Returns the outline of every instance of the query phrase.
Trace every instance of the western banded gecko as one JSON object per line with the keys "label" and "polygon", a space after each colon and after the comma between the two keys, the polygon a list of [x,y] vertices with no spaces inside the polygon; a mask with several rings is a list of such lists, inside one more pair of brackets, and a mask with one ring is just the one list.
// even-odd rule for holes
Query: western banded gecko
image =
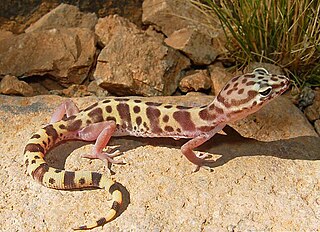
{"label": "western banded gecko", "polygon": [[200,107],[190,107],[146,101],[141,99],[119,98],[111,98],[97,102],[80,112],[71,99],[60,105],[51,118],[51,122],[33,135],[26,145],[24,153],[27,173],[44,186],[56,189],[79,189],[91,187],[103,188],[110,191],[114,203],[106,216],[85,226],[81,226],[75,229],[89,229],[100,226],[114,219],[122,203],[122,194],[115,182],[103,174],[89,171],[66,171],[50,167],[44,159],[46,152],[60,142],[66,140],[73,140],[96,141],[92,153],[83,156],[89,158],[96,158],[113,163],[120,163],[112,158],[119,152],[110,153],[103,151],[111,136],[167,137],[178,138],[192,138],[181,147],[181,151],[189,161],[199,166],[205,165],[211,161],[204,160],[205,156],[198,156],[194,153],[193,149],[201,145],[222,129],[226,124],[243,118],[257,111],[264,105],[285,91],[289,85],[289,80],[285,76],[269,74],[267,70],[258,67],[254,72],[235,77],[228,82],[216,97],[211,104]]}

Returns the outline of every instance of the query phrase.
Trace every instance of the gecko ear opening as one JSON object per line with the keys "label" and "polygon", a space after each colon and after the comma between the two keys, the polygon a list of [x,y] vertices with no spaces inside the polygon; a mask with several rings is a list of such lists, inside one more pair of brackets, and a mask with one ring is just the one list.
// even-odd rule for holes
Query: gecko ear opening
{"label": "gecko ear opening", "polygon": [[270,73],[264,68],[260,67],[255,69],[254,68],[253,73],[257,73],[261,75],[265,75]]}

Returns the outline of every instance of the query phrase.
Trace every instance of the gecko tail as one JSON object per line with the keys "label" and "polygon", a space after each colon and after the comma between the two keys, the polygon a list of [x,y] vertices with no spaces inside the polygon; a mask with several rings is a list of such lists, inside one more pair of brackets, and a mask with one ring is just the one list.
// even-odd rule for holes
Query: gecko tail
{"label": "gecko tail", "polygon": [[110,179],[109,179],[104,175],[102,175],[98,187],[104,189],[109,190],[110,194],[111,194],[113,203],[111,207],[106,216],[99,219],[100,220],[93,221],[85,225],[80,226],[72,229],[75,230],[90,230],[94,228],[102,226],[116,218],[117,215],[122,204],[122,194],[117,185],[117,183]]}

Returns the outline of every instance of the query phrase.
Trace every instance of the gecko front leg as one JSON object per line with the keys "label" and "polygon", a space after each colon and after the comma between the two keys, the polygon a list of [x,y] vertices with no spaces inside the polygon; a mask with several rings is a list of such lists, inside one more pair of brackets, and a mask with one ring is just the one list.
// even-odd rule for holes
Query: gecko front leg
{"label": "gecko front leg", "polygon": [[[83,155],[81,156],[85,158],[95,159],[99,159],[106,162],[108,166],[109,163],[123,164],[125,162],[113,160],[113,158],[121,153],[119,150],[112,152],[104,152],[103,150],[106,146],[115,130],[116,126],[114,121],[105,121],[91,124],[85,127],[78,131],[74,131],[68,134],[69,139],[79,139],[85,141],[96,141],[91,153]],[[67,100],[56,108],[51,118],[50,123],[53,123],[63,119],[64,116],[69,117],[78,113],[79,113],[79,110],[75,103],[71,100]]]}
{"label": "gecko front leg", "polygon": [[107,145],[112,135],[116,129],[116,125],[114,121],[103,121],[105,122],[100,122],[92,124],[84,128],[77,132],[77,138],[86,141],[96,141],[91,153],[89,154],[82,155],[83,158],[95,159],[99,159],[103,161],[107,162],[107,164],[111,163],[116,164],[124,164],[124,162],[123,161],[119,161],[112,159],[116,156],[120,154],[120,153],[119,149],[111,153],[109,152],[104,152],[103,150]]}
{"label": "gecko front leg", "polygon": [[213,130],[205,134],[200,135],[190,140],[181,147],[181,151],[186,158],[191,162],[196,165],[196,167],[195,171],[198,171],[201,166],[202,166],[211,161],[206,161],[205,159],[208,155],[204,155],[200,157],[196,155],[193,149],[201,145],[205,142],[211,138],[218,132],[224,128],[226,124],[225,123],[221,123],[216,126]]}

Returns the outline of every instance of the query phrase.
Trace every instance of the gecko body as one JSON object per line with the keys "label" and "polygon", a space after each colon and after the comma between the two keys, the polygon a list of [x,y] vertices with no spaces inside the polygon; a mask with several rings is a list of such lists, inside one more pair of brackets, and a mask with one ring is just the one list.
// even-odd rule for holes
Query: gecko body
{"label": "gecko body", "polygon": [[201,167],[206,164],[205,156],[196,155],[193,150],[205,142],[222,129],[226,124],[243,118],[257,111],[264,105],[285,91],[289,85],[289,81],[285,76],[269,74],[264,68],[258,68],[252,72],[231,79],[209,105],[198,107],[190,107],[147,101],[142,99],[118,98],[111,98],[100,101],[79,112],[76,105],[70,100],[60,105],[53,115],[50,123],[42,128],[31,137],[25,148],[24,155],[27,168],[27,173],[44,186],[57,189],[79,189],[91,187],[104,188],[112,194],[113,204],[106,216],[85,226],[81,226],[75,229],[89,229],[103,225],[115,218],[122,203],[122,195],[116,183],[103,174],[90,171],[67,171],[53,168],[48,165],[44,159],[45,155],[49,150],[60,142],[66,140],[74,140],[95,141],[92,153],[82,156],[89,158],[96,158],[113,163],[120,163],[112,158],[118,153],[103,152],[111,136],[163,137],[180,138],[191,138],[180,149],[188,160]]}

